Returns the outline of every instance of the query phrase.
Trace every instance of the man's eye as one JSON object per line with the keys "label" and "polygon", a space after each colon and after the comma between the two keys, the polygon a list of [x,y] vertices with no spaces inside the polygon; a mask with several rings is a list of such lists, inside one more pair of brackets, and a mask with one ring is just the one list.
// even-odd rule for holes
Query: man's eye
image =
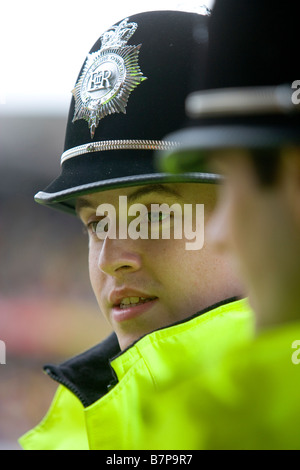
{"label": "man's eye", "polygon": [[91,222],[87,224],[88,231],[94,234],[100,233],[107,232],[109,227],[107,226],[109,225],[107,219],[105,218],[101,220],[99,220],[91,221]]}
{"label": "man's eye", "polygon": [[97,233],[96,232],[98,221],[92,221],[87,224],[87,228],[89,232],[93,233]]}
{"label": "man's eye", "polygon": [[168,213],[162,213],[161,211],[157,212],[149,211],[148,214],[148,221],[151,222],[161,222],[165,220],[170,218],[170,214]]}

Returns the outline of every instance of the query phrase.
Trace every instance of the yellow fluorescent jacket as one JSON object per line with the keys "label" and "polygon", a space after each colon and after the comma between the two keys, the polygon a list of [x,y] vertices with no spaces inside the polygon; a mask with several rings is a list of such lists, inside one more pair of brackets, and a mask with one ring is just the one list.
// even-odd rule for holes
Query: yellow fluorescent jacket
{"label": "yellow fluorescent jacket", "polygon": [[199,374],[184,379],[173,386],[153,395],[147,404],[148,415],[153,417],[141,430],[140,440],[147,443],[149,449],[157,449],[163,438],[164,446],[169,447],[187,445],[191,449],[226,450],[300,450],[300,404],[299,400],[300,386],[300,320],[294,322],[273,326],[259,332],[253,340],[227,351],[220,362]]}
{"label": "yellow fluorescent jacket", "polygon": [[[150,333],[122,352],[116,347],[117,341],[113,335],[99,345],[59,366],[47,366],[45,371],[60,384],[48,412],[40,424],[20,438],[19,442],[24,449],[37,450],[97,450],[148,449],[146,428],[155,417],[149,415],[148,403],[153,393],[154,402],[156,394],[168,389],[178,382],[194,376],[201,377],[202,372],[206,371],[218,363],[227,351],[248,341],[253,337],[254,328],[253,315],[246,300],[235,300],[231,299],[205,310],[182,322]],[[182,436],[174,445],[174,449],[192,449],[189,438],[183,431]],[[162,449],[170,449],[170,442],[165,445],[163,437],[156,447]],[[175,415],[171,425],[181,427],[180,418]],[[180,401],[180,396],[176,396],[176,402]]]}

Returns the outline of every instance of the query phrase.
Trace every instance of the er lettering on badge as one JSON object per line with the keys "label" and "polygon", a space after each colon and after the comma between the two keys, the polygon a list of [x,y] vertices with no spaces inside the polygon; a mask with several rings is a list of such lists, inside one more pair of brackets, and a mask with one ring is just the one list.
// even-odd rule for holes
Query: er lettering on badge
{"label": "er lettering on badge", "polygon": [[93,73],[90,81],[90,85],[89,92],[96,91],[100,89],[105,89],[110,87],[110,84],[109,79],[111,75],[111,71],[109,70],[101,70]]}

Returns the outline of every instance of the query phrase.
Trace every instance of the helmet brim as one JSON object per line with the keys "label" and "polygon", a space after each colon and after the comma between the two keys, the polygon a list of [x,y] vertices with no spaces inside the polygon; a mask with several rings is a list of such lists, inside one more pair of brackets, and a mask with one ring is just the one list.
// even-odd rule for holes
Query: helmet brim
{"label": "helmet brim", "polygon": [[142,163],[143,159],[140,151],[136,156],[131,151],[131,160],[128,160],[128,156],[121,154],[127,150],[120,152],[115,152],[115,157],[120,159],[119,165],[112,163],[112,155],[103,155],[110,152],[105,152],[100,156],[86,155],[82,158],[78,158],[75,166],[74,158],[72,162],[72,172],[67,168],[70,163],[66,161],[63,166],[61,175],[57,178],[44,190],[38,192],[35,196],[35,201],[40,204],[64,211],[72,214],[76,214],[76,201],[78,197],[83,195],[97,192],[149,184],[172,183],[218,183],[220,179],[218,175],[210,173],[194,172],[173,175],[167,172],[159,172],[154,169],[153,164],[147,165]]}
{"label": "helmet brim", "polygon": [[168,151],[160,151],[156,153],[157,165],[160,170],[174,174],[196,172],[207,172],[207,158],[211,153],[219,150],[232,149],[267,149],[291,146],[300,145],[300,138],[299,125],[291,126],[267,125],[257,125],[249,126],[242,124],[212,124],[209,126],[195,127],[179,131],[166,136],[166,139],[175,139],[180,144],[176,149]]}

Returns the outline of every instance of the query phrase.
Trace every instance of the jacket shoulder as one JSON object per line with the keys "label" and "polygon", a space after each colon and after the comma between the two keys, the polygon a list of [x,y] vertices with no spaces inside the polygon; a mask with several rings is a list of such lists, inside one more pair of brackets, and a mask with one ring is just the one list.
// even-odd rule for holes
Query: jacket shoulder
{"label": "jacket shoulder", "polygon": [[83,450],[88,449],[88,439],[85,431],[84,416],[84,410],[83,406],[78,398],[64,386],[60,385],[56,392],[50,407],[47,413],[40,423],[36,427],[29,431],[20,438],[19,442],[24,450],[74,450],[78,449]]}

